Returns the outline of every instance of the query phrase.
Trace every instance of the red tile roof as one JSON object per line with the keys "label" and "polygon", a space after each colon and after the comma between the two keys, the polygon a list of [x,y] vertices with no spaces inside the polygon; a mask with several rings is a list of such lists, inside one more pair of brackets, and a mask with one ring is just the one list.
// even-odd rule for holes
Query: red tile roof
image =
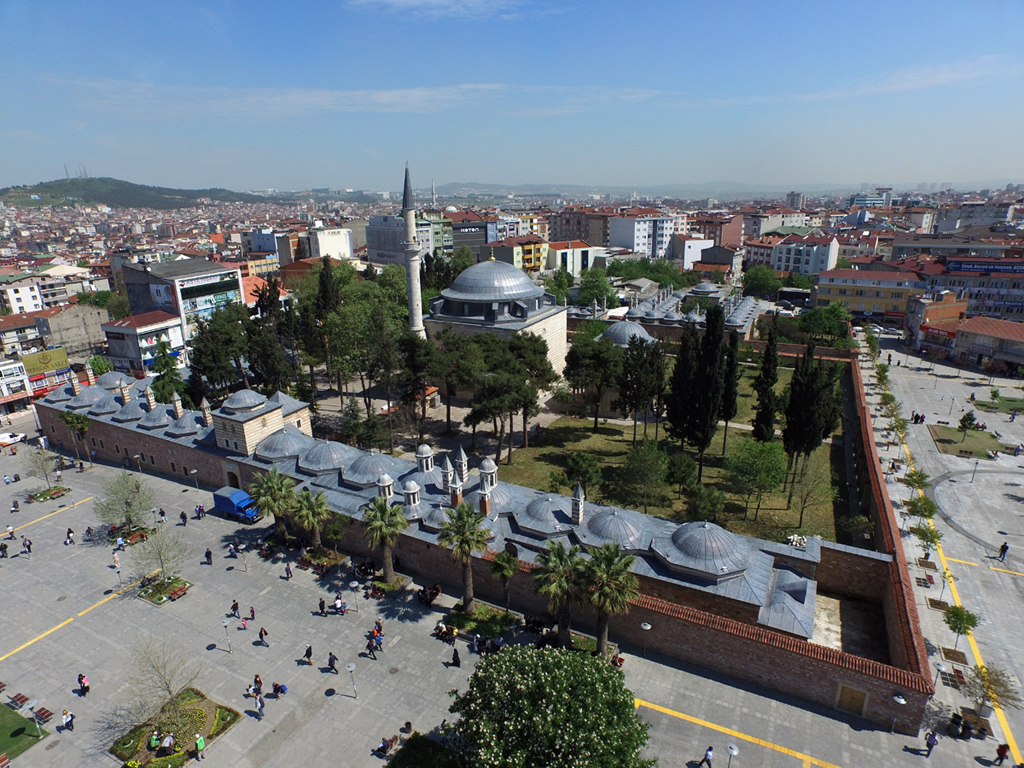
{"label": "red tile roof", "polygon": [[958,330],[1017,342],[1024,342],[1024,323],[1002,320],[980,316],[976,316],[967,320],[959,326]]}
{"label": "red tile roof", "polygon": [[822,279],[828,278],[870,280],[883,280],[906,281],[909,276],[904,272],[893,270],[886,271],[880,270],[854,269],[841,269],[824,271],[819,273],[819,278]]}
{"label": "red tile roof", "polygon": [[592,246],[584,241],[580,240],[574,240],[572,241],[558,241],[549,243],[549,247],[555,250],[590,248]]}
{"label": "red tile roof", "polygon": [[180,320],[177,316],[161,310],[153,311],[127,317],[122,319],[104,323],[103,326],[126,328],[139,328],[166,322]]}

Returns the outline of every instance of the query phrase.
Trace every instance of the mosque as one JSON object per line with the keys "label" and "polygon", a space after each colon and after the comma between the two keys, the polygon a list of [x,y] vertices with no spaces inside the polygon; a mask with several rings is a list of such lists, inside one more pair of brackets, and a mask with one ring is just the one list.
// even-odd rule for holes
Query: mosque
{"label": "mosque", "polygon": [[[150,384],[112,372],[96,378],[87,370],[89,387],[74,380],[37,402],[39,421],[53,448],[67,443],[100,461],[136,467],[213,488],[229,485],[243,488],[273,467],[295,479],[296,491],[323,492],[332,510],[354,519],[336,545],[355,556],[372,556],[358,523],[367,505],[378,495],[399,504],[410,525],[394,548],[402,571],[440,581],[458,595],[461,571],[438,541],[442,523],[452,507],[466,501],[478,511],[489,533],[488,552],[478,554],[477,589],[482,597],[500,600],[503,587],[490,576],[485,563],[501,550],[514,553],[526,575],[512,579],[513,606],[524,612],[546,615],[546,603],[532,590],[528,574],[539,553],[555,540],[587,550],[612,542],[633,555],[641,594],[627,614],[611,619],[611,640],[637,648],[641,642],[654,651],[879,723],[916,734],[932,689],[915,610],[902,593],[906,567],[901,548],[875,552],[815,539],[786,544],[740,536],[709,522],[680,523],[589,500],[578,485],[571,498],[502,482],[495,462],[485,457],[474,469],[463,448],[439,456],[429,445],[420,445],[412,461],[313,438],[306,404],[279,392],[270,397],[248,389],[235,392],[216,410],[204,400],[197,411],[156,403]],[[520,270],[504,262],[482,262],[464,271],[422,317],[412,191],[407,168],[404,199],[411,330],[423,334],[446,322],[471,332],[511,333],[542,330],[551,350],[564,361],[565,313]],[[73,435],[58,417],[65,412],[88,414],[92,424],[84,435]],[[852,606],[855,614],[870,617],[875,636],[843,624]],[[644,328],[622,323],[609,337],[621,345]],[[576,623],[593,628],[596,617],[584,610]],[[561,345],[552,337],[561,322]]]}

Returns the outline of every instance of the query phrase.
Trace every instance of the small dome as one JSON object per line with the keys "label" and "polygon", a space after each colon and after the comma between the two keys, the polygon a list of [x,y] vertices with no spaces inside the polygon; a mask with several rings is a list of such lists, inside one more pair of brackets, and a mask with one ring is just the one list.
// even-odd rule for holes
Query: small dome
{"label": "small dome", "polygon": [[114,397],[106,390],[97,386],[85,387],[79,394],[73,396],[67,405],[74,409],[91,406],[106,397]]}
{"label": "small dome", "polygon": [[122,373],[114,371],[110,371],[98,377],[96,381],[96,386],[109,390],[120,388],[122,384],[126,384],[131,387],[134,383],[134,380]]}
{"label": "small dome", "polygon": [[638,323],[627,320],[623,320],[612,324],[609,328],[602,333],[600,339],[609,339],[616,345],[624,348],[628,346],[630,339],[635,336],[645,341],[653,341],[653,339],[643,326]]}
{"label": "small dome", "polygon": [[262,405],[267,401],[267,397],[257,392],[250,389],[243,389],[234,393],[224,401],[223,407],[231,411],[241,411],[250,410]]}
{"label": "small dome", "polygon": [[173,409],[158,404],[154,409],[143,416],[139,423],[139,426],[148,429],[153,429],[170,425],[173,420]]}
{"label": "small dome", "polygon": [[469,267],[458,276],[449,288],[443,290],[441,295],[446,299],[470,302],[495,302],[536,298],[544,295],[544,289],[535,285],[527,274],[513,265],[502,261],[488,260]]}
{"label": "small dome", "polygon": [[415,454],[417,458],[427,458],[432,457],[434,453],[432,448],[426,444],[421,444],[417,449]]}
{"label": "small dome", "polygon": [[368,487],[376,484],[377,480],[381,475],[386,474],[392,465],[382,453],[365,452],[343,471],[344,481],[352,483],[358,486]]}
{"label": "small dome", "polygon": [[536,498],[527,505],[524,509],[513,512],[513,516],[518,524],[526,530],[543,534],[548,534],[569,528],[570,521],[571,501],[562,495],[544,495]]}
{"label": "small dome", "polygon": [[497,466],[493,460],[488,457],[483,460],[479,468],[480,472],[485,472],[489,473],[493,472],[497,472]]}
{"label": "small dome", "polygon": [[274,461],[285,458],[296,458],[309,449],[315,441],[290,424],[282,429],[263,439],[256,447],[255,454],[257,458],[269,461]]}
{"label": "small dome", "polygon": [[405,482],[403,486],[403,491],[406,493],[417,493],[420,491],[420,487],[414,480],[410,480]]}
{"label": "small dome", "polygon": [[71,385],[64,387],[60,387],[49,393],[45,399],[46,402],[65,402],[69,400],[74,396],[74,391]]}
{"label": "small dome", "polygon": [[382,473],[376,480],[376,484],[379,486],[386,486],[393,485],[393,480],[390,475],[386,473]]}
{"label": "small dome", "polygon": [[[97,399],[88,412],[91,415],[105,415],[114,413],[119,411],[120,405],[118,400],[111,394],[103,390],[99,390],[104,396]],[[72,404],[75,402],[72,399]]]}
{"label": "small dome", "polygon": [[627,311],[626,316],[628,318],[641,318],[645,315],[645,310],[639,307],[632,307]]}
{"label": "small dome", "polygon": [[300,470],[315,474],[339,470],[346,464],[350,457],[351,449],[336,442],[320,441],[299,459],[298,466]]}
{"label": "small dome", "polygon": [[137,399],[129,401],[125,404],[114,414],[113,419],[119,422],[124,422],[137,421],[147,415],[146,404],[142,401]]}
{"label": "small dome", "polygon": [[703,281],[691,289],[691,294],[695,294],[701,296],[708,296],[716,294],[719,292],[719,288],[713,283],[709,281]]}
{"label": "small dome", "polygon": [[185,436],[195,434],[199,431],[199,424],[197,421],[197,414],[193,412],[186,412],[183,416],[173,422],[167,430],[167,434],[171,436]]}
{"label": "small dome", "polygon": [[745,570],[749,559],[749,552],[743,541],[731,533],[716,525],[706,522],[683,524],[672,534],[671,541],[682,557],[678,562],[688,568],[712,575],[722,575]]}
{"label": "small dome", "polygon": [[641,550],[644,536],[642,520],[639,513],[618,509],[612,509],[593,514],[578,533],[585,543],[599,546],[605,543],[616,543],[626,550]]}

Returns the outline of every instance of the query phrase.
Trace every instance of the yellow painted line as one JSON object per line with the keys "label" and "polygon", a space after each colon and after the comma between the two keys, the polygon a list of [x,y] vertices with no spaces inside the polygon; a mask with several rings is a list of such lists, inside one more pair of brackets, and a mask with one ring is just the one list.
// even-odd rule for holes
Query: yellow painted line
{"label": "yellow painted line", "polygon": [[[3,661],[36,642],[72,622],[75,618],[70,618],[61,623],[1,657],[0,661]],[[122,589],[112,594],[81,612],[76,615],[79,617],[83,616],[93,609],[107,602],[111,599],[123,593],[140,582],[140,580],[128,585]],[[159,572],[159,569],[148,575],[151,576]]]}
{"label": "yellow painted line", "polygon": [[990,565],[990,569],[996,571],[1018,576],[1024,576],[1024,573],[1014,571],[996,567]]}
{"label": "yellow painted line", "polygon": [[1,657],[0,656],[0,661],[3,661],[13,655],[66,625],[74,620],[74,618],[69,618],[67,620],[36,637],[14,650]]}
{"label": "yellow painted line", "polygon": [[[993,708],[1013,757],[1014,764],[1020,764],[1024,760],[1015,740],[1003,710],[997,705],[993,703]],[[967,631],[968,640],[978,666],[986,666],[972,631]],[[950,580],[949,587],[952,599],[957,606],[963,607],[955,582]],[[944,570],[948,570],[948,561],[940,542],[935,546]],[[902,444],[910,470],[914,470],[915,468],[909,449],[904,439]],[[933,521],[929,519],[928,523],[934,530],[935,526]],[[923,490],[919,490],[919,495],[924,496]]]}
{"label": "yellow painted line", "polygon": [[95,497],[91,496],[70,505],[67,505],[55,511],[30,522],[23,524],[13,530],[18,531],[40,522],[48,518],[73,508],[88,501],[93,499]]}
{"label": "yellow painted line", "polygon": [[948,561],[973,566],[979,566],[979,564],[977,563],[955,559],[956,558],[947,557]]}
{"label": "yellow painted line", "polygon": [[698,718],[638,699],[633,700],[636,708],[645,707],[682,720],[749,742],[795,758],[802,761],[804,767],[815,766],[822,768],[840,768],[835,765],[810,756],[753,736],[702,720]]}

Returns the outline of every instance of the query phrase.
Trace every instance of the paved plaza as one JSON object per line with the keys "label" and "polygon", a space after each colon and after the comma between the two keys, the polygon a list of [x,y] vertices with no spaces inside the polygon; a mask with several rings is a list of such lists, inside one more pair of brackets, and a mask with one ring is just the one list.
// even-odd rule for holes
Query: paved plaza
{"label": "paved plaza", "polygon": [[[409,720],[418,731],[430,731],[449,715],[449,688],[463,688],[477,658],[462,650],[462,669],[446,667],[452,649],[429,636],[438,617],[459,598],[449,592],[430,611],[418,605],[412,592],[390,601],[352,600],[359,610],[343,617],[315,615],[319,598],[331,599],[337,586],[298,570],[291,581],[284,580],[284,562],[227,558],[227,543],[237,536],[251,545],[269,526],[244,527],[211,514],[181,531],[195,550],[182,575],[196,584],[185,598],[160,608],[120,592],[108,544],[61,545],[67,527],[74,527],[80,541],[87,526],[99,527],[91,506],[114,468],[98,466],[83,473],[64,473],[74,497],[57,502],[24,504],[7,518],[35,543],[31,560],[14,545],[11,560],[0,560],[0,591],[4,620],[0,628],[0,680],[55,712],[71,708],[77,716],[75,733],[52,733],[14,762],[42,768],[116,764],[94,726],[124,693],[127,680],[126,658],[137,636],[174,636],[206,663],[199,687],[213,699],[244,712],[243,720],[206,749],[209,766],[376,766],[384,762],[370,751]],[[908,766],[922,763],[924,740],[894,734],[856,718],[653,655],[645,661],[642,649],[626,647],[625,677],[651,727],[650,753],[664,766],[694,766],[709,743],[716,748],[716,766],[728,765],[727,744],[739,747],[732,766]],[[984,616],[974,640],[985,661],[1013,672],[1024,603],[1024,528],[1019,521],[1024,475],[1013,456],[982,462],[971,484],[974,462],[936,453],[925,427],[911,426],[907,444],[916,466],[941,479],[933,491],[942,508],[943,554],[958,579],[956,590],[964,605]],[[918,367],[911,357],[909,366],[893,367],[891,389],[909,410],[927,413],[929,422],[947,418],[950,405],[987,392],[988,377],[938,368],[939,378]],[[943,767],[990,764],[997,744],[1010,738],[993,718],[998,734],[986,741],[965,742],[942,737],[928,764]],[[211,492],[147,475],[171,521],[200,502],[212,509]],[[939,586],[915,591],[932,663],[941,645],[951,646],[954,639],[925,598],[938,596]],[[267,700],[267,717],[258,723],[243,692],[256,672],[267,683],[285,683],[290,691],[281,701]],[[385,619],[384,653],[375,661],[364,656],[366,634],[378,614]],[[256,618],[244,632],[236,619],[228,626],[232,652],[228,654],[223,620],[235,598],[244,610],[255,606]],[[968,702],[954,689],[940,685],[935,700],[936,719]],[[0,456],[1,472],[22,474],[23,482],[7,489],[21,493],[38,483],[25,475],[19,457]],[[1009,443],[1024,441],[1024,422],[997,426]],[[77,673],[89,676],[93,688],[87,700],[75,695]],[[330,650],[339,655],[340,676],[323,672]],[[1005,713],[1012,732],[1024,732],[1022,713]],[[307,641],[314,647],[314,667],[298,663]],[[1004,539],[1011,547],[1005,564],[992,559]],[[908,489],[891,478],[892,498],[907,499]],[[256,644],[259,627],[268,629],[269,649]],[[343,667],[353,661],[358,698]],[[215,552],[212,568],[200,562],[207,546]],[[31,415],[13,427],[33,434]],[[616,623],[632,621],[628,615],[612,619],[613,639]],[[965,638],[959,645],[971,656],[975,653]],[[130,551],[122,556],[122,566],[130,565]],[[911,538],[903,539],[912,556]]]}

